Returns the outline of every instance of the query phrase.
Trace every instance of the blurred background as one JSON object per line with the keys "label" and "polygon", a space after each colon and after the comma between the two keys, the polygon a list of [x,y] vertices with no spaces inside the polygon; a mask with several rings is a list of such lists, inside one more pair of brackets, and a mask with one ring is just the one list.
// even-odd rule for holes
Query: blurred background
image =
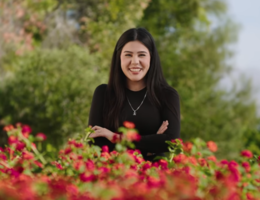
{"label": "blurred background", "polygon": [[[259,37],[260,33],[259,0],[253,0],[247,2],[240,0],[176,0],[172,1],[164,0],[55,0],[0,0],[0,126],[1,130],[5,125],[20,122],[31,126],[34,134],[41,132],[45,133],[52,147],[57,149],[70,137],[78,133],[83,133],[88,124],[88,116],[94,90],[100,83],[107,83],[110,62],[116,42],[122,33],[126,30],[133,27],[144,27],[153,35],[159,52],[165,76],[169,84],[178,91],[181,99],[181,137],[186,141],[197,137],[217,142],[219,148],[218,157],[235,158],[241,149],[249,149],[259,155],[260,151],[260,131],[259,74]],[[1,131],[1,141],[2,147],[6,142],[7,136]]]}

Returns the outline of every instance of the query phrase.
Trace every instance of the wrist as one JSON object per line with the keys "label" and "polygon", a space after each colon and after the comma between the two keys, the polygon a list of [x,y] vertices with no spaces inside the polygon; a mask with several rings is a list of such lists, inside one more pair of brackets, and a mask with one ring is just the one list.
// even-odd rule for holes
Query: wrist
{"label": "wrist", "polygon": [[116,133],[109,131],[109,133],[106,137],[110,142],[115,143],[113,141],[116,136]]}

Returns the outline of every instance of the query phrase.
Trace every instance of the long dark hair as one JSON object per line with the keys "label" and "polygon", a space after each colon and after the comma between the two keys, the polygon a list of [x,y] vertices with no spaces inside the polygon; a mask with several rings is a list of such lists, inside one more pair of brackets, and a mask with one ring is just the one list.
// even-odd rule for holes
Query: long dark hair
{"label": "long dark hair", "polygon": [[150,61],[150,66],[149,70],[146,75],[146,81],[147,95],[152,104],[160,108],[164,100],[162,90],[165,88],[170,88],[165,79],[163,75],[162,69],[159,56],[156,48],[154,40],[152,36],[146,29],[142,28],[133,28],[124,32],[119,39],[115,47],[112,59],[108,85],[105,97],[104,114],[103,118],[105,127],[110,129],[116,131],[119,126],[119,116],[126,98],[125,92],[126,88],[126,78],[121,68],[121,62],[120,58],[121,52],[123,48],[128,42],[135,41],[139,41],[147,47],[150,53],[151,60]]}

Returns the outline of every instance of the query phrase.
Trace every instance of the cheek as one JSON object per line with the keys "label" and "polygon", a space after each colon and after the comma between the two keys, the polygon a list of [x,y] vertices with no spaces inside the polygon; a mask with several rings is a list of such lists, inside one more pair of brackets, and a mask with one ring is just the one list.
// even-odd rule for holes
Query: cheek
{"label": "cheek", "polygon": [[128,67],[130,63],[129,59],[124,59],[126,58],[122,59],[121,60],[121,67],[124,68]]}
{"label": "cheek", "polygon": [[142,60],[143,65],[145,65],[147,67],[151,66],[150,65],[150,58],[146,58]]}

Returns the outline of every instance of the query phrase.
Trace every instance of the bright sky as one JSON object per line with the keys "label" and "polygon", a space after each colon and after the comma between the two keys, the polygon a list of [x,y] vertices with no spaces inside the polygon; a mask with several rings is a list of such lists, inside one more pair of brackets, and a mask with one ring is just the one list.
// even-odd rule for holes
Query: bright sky
{"label": "bright sky", "polygon": [[241,27],[237,43],[234,48],[235,48],[235,55],[233,60],[234,74],[243,74],[251,78],[254,90],[254,96],[257,101],[259,114],[260,116],[260,0],[226,0],[229,7],[228,12],[234,21],[240,24]]}
{"label": "bright sky", "polygon": [[236,47],[236,55],[235,59],[236,67],[244,69],[247,68],[256,68],[260,69],[260,0],[227,0],[229,7],[228,11],[233,19],[238,22],[241,26],[238,43]]}

